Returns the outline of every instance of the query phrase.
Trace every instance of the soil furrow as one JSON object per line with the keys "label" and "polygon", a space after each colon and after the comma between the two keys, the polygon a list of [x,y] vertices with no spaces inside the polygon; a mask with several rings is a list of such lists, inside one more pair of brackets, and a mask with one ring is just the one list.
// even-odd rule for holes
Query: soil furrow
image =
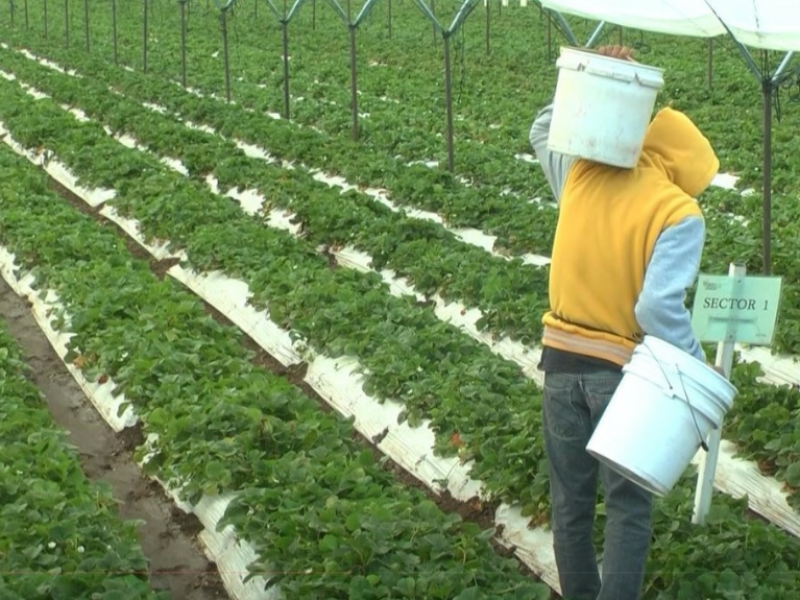
{"label": "soil furrow", "polygon": [[10,333],[17,339],[32,369],[30,377],[42,394],[56,423],[69,434],[70,441],[77,449],[84,472],[90,479],[110,484],[122,519],[143,521],[138,531],[142,549],[149,562],[153,589],[170,590],[173,600],[216,600],[228,598],[214,564],[207,559],[196,541],[196,532],[202,529],[194,516],[182,513],[164,494],[159,486],[144,475],[132,458],[131,451],[136,444],[134,432],[118,435],[103,421],[70,374],[33,317],[24,299],[19,298],[4,280],[0,279],[0,318],[6,322]]}

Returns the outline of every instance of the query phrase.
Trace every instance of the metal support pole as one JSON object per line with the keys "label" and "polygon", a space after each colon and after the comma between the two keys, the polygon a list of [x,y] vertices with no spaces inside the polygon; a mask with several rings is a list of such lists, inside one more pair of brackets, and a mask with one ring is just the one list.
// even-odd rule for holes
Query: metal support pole
{"label": "metal support pole", "polygon": [[546,23],[546,32],[547,54],[547,61],[548,63],[552,62],[552,20],[549,11],[545,11]]}
{"label": "metal support pole", "polygon": [[[290,104],[289,81],[289,68],[288,45],[288,23],[284,18],[281,24],[282,24],[283,61],[284,95],[284,118],[288,120],[290,117]],[[285,6],[286,2],[284,1],[284,16],[285,14]]]}
{"label": "metal support pole", "polygon": [[[711,431],[707,441],[708,451],[700,464],[695,496],[694,510],[692,522],[698,525],[703,525],[710,508],[711,499],[719,454],[721,440],[722,422],[719,428]],[[720,342],[717,347],[715,366],[722,367],[726,378],[730,378],[735,348],[735,339],[730,341]],[[746,267],[738,265],[730,264],[729,269],[729,277],[744,277],[746,273]]]}
{"label": "metal support pole", "polygon": [[756,63],[748,49],[737,40],[735,38],[729,29],[728,32],[738,49],[747,67],[754,75],[757,79],[761,80],[763,76],[760,69]]}
{"label": "metal support pole", "polygon": [[180,5],[181,31],[181,78],[183,87],[187,88],[186,40],[186,2],[181,0]]}
{"label": "metal support pole", "polygon": [[778,67],[773,77],[772,76],[773,83],[777,84],[781,82],[784,77],[785,72],[794,56],[794,52],[787,52]]}
{"label": "metal support pole", "polygon": [[599,38],[605,26],[605,21],[599,23],[595,28],[587,41],[585,47],[589,48],[593,46]]}
{"label": "metal support pole", "polygon": [[147,63],[148,45],[148,10],[147,12],[148,4],[148,0],[144,0],[143,5],[144,9],[143,14],[143,72],[147,73],[148,67]]}
{"label": "metal support pole", "polygon": [[486,54],[488,55],[490,52],[490,6],[488,0],[487,0],[485,6],[485,36]]}
{"label": "metal support pole", "polygon": [[392,37],[392,0],[388,0],[388,35],[391,40]]}
{"label": "metal support pole", "polygon": [[114,60],[115,64],[119,64],[118,55],[118,41],[117,18],[117,11],[116,0],[111,0],[112,18],[113,51]]}
{"label": "metal support pole", "polygon": [[64,0],[65,25],[65,44],[67,48],[70,44],[70,38],[69,15],[69,0]]}
{"label": "metal support pole", "polygon": [[351,0],[347,0],[347,14],[349,35],[350,47],[351,94],[352,126],[352,135],[354,140],[359,140],[358,92],[357,75],[356,31],[356,27],[352,24],[351,7]]}
{"label": "metal support pole", "polygon": [[230,65],[229,62],[229,48],[227,22],[227,10],[222,10],[220,14],[220,20],[222,36],[223,46],[224,74],[225,80],[225,86],[226,100],[229,104],[231,101]]}
{"label": "metal support pole", "polygon": [[555,20],[558,25],[561,29],[570,44],[575,47],[579,46],[578,40],[571,28],[563,16],[559,12],[555,11],[548,11]]}
{"label": "metal support pole", "polygon": [[770,78],[765,78],[762,82],[763,104],[763,151],[762,184],[763,189],[762,202],[762,238],[763,248],[762,252],[763,264],[763,273],[768,276],[771,272],[771,215],[772,193],[771,187],[772,149],[772,117],[773,83]]}
{"label": "metal support pole", "polygon": [[24,0],[24,11],[25,27],[27,31],[29,28],[29,17],[28,0]]}
{"label": "metal support pole", "polygon": [[707,85],[709,90],[713,90],[713,38],[709,38],[707,44]]}
{"label": "metal support pole", "polygon": [[774,91],[784,78],[786,70],[794,56],[794,52],[787,52],[772,77],[763,79],[762,88],[764,92],[763,149],[762,183],[763,191],[763,237],[764,251],[763,256],[764,266],[763,270],[765,275],[771,274],[771,228],[772,182],[772,104]]}
{"label": "metal support pole", "polygon": [[90,21],[89,0],[84,0],[84,7],[85,29],[85,39],[86,49],[87,53],[90,52]]}
{"label": "metal support pole", "polygon": [[349,26],[350,48],[351,84],[352,110],[352,133],[354,141],[359,139],[359,124],[358,101],[357,66],[356,37],[356,27],[351,24]]}
{"label": "metal support pole", "polygon": [[763,262],[763,271],[765,275],[771,274],[771,222],[772,188],[772,105],[774,91],[784,78],[786,70],[794,56],[794,52],[787,52],[772,77],[766,76],[762,77],[763,107],[763,146],[762,185],[763,191],[762,198]]}
{"label": "metal support pole", "polygon": [[44,32],[44,38],[48,40],[48,12],[47,8],[48,4],[47,0],[44,0],[43,5]]}
{"label": "metal support pole", "polygon": [[448,31],[443,34],[444,52],[444,79],[446,112],[446,131],[447,157],[448,171],[454,172],[453,123],[452,96],[451,59],[450,58],[450,36]]}
{"label": "metal support pole", "polygon": [[741,43],[735,37],[724,21],[719,19],[723,26],[733,40],[746,64],[751,71],[762,83],[763,107],[763,146],[762,185],[763,189],[762,200],[762,242],[763,246],[762,259],[762,269],[765,275],[769,275],[771,271],[771,212],[772,192],[771,188],[772,178],[771,174],[772,160],[772,104],[774,87],[780,80],[793,55],[791,52],[786,55],[776,71],[775,75],[771,77],[766,73],[762,73],[748,49]]}

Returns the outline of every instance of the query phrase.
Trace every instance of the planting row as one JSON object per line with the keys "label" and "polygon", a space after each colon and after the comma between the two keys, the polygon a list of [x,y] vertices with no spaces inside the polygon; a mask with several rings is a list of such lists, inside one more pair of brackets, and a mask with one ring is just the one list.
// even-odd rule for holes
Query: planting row
{"label": "planting row", "polygon": [[[133,404],[153,442],[148,468],[193,496],[245,488],[229,507],[224,523],[233,523],[246,539],[262,541],[256,546],[264,561],[253,567],[258,572],[311,573],[276,577],[290,597],[326,597],[385,598],[391,593],[411,597],[452,597],[453,581],[475,582],[481,589],[462,592],[462,597],[535,597],[539,586],[512,596],[517,575],[497,567],[488,575],[485,563],[469,558],[471,549],[489,547],[471,531],[395,485],[350,439],[347,425],[323,414],[308,398],[249,362],[233,330],[215,325],[189,295],[168,281],[158,282],[145,264],[132,258],[115,235],[45,191],[43,182],[8,157],[3,166],[21,189],[4,190],[2,207],[8,221],[1,240],[27,267],[39,262],[37,284],[57,289],[70,317],[55,322],[76,332],[70,346],[89,377],[109,377]],[[656,505],[656,523],[645,596],[648,600],[699,597],[723,600],[735,590],[754,598],[788,600],[798,594],[798,574],[789,567],[800,559],[800,544],[774,527],[746,517],[746,501],[716,496],[707,529],[689,525],[694,475],[687,473],[678,489]],[[456,552],[462,561],[453,569],[446,559]],[[285,553],[302,554],[302,565],[287,558]],[[504,581],[490,588],[492,575]],[[325,572],[325,578],[308,578],[316,572]],[[477,582],[471,569],[482,569]]]}
{"label": "planting row", "polygon": [[[209,98],[188,94],[169,82],[118,68],[78,52],[67,52],[54,46],[40,45],[31,37],[17,36],[20,41],[37,45],[66,66],[80,69],[122,90],[133,99],[145,102],[158,102],[172,114],[196,123],[209,125],[230,138],[268,146],[270,153],[284,160],[296,160],[341,174],[354,183],[388,185],[392,202],[439,212],[451,227],[475,227],[498,238],[494,247],[502,252],[549,254],[556,215],[553,208],[503,194],[501,189],[481,190],[463,185],[448,174],[419,165],[409,166],[389,161],[384,154],[365,152],[363,147],[346,139],[323,135],[309,128],[303,128]],[[705,270],[725,272],[729,261],[738,260],[757,266],[760,262],[760,236],[757,219],[751,219],[747,232],[730,227],[727,220],[712,219],[712,229],[706,254]],[[713,215],[717,205],[725,212],[738,211],[743,207],[736,194],[716,190],[702,200]],[[788,334],[779,336],[780,348],[791,349],[797,345],[797,332],[784,326]],[[796,269],[783,269],[783,260],[794,260],[793,254],[787,254],[778,243],[776,250],[776,269],[792,274]],[[531,175],[541,177],[539,168],[532,168]],[[749,206],[758,197],[754,196],[747,202]]]}
{"label": "planting row", "polygon": [[[66,434],[56,427],[39,391],[28,379],[29,369],[15,341],[0,321],[0,459],[2,478],[0,490],[0,587],[4,600],[29,600],[35,598],[93,598],[105,600],[137,600],[163,598],[150,590],[147,574],[149,568],[138,542],[135,523],[120,521],[115,500],[107,486],[90,482],[84,474],[76,452],[68,442]],[[3,165],[5,177],[11,178],[16,170],[6,171]],[[7,161],[9,150],[2,150],[3,163]],[[7,189],[4,184],[0,198],[5,199]],[[3,202],[3,229],[5,225],[5,203]]]}
{"label": "planting row", "polygon": [[[684,501],[685,500],[690,497],[690,487],[689,487],[682,489],[682,496],[679,497],[682,497]],[[687,505],[685,503],[682,505],[684,510],[686,509]],[[41,101],[34,103],[36,104],[40,104],[47,101]],[[62,125],[66,126],[66,122]],[[121,151],[121,149],[118,145],[118,149],[120,149]]]}
{"label": "planting row", "polygon": [[[382,21],[387,15],[387,2],[378,2],[356,30],[361,143],[373,150],[404,160],[439,158],[443,153],[444,100],[441,88],[441,35],[435,47],[431,44],[433,28],[412,1],[394,0],[391,9],[396,28],[389,39]],[[519,18],[509,17],[498,22],[511,26],[496,58],[474,56],[472,39],[484,35],[481,20],[468,19],[463,39],[459,34],[452,41],[459,145],[465,147],[472,159],[458,160],[476,180],[494,179],[501,187],[517,182],[516,189],[527,189],[525,164],[507,165],[508,147],[521,146],[525,119],[507,117],[517,110],[518,99],[488,76],[487,68],[503,65],[509,87],[531,91],[526,78],[533,74],[533,65],[544,65],[544,48],[530,46],[522,32],[543,28],[539,10],[517,11]],[[300,9],[289,25],[291,117],[332,134],[348,136],[351,126],[347,31],[338,15],[327,2],[308,2]],[[262,110],[283,111],[281,31],[276,19],[264,5],[261,16],[249,15],[255,4],[238,2],[227,14],[232,95],[238,101]],[[186,4],[188,83],[201,90],[225,96],[224,51],[221,44],[219,11],[198,1]],[[180,82],[180,5],[151,2],[148,24],[148,71]],[[142,70],[143,10],[138,6],[121,6],[117,13],[118,53],[120,62]],[[89,11],[93,54],[112,60],[112,12],[105,7]],[[517,37],[516,47],[535,61],[516,68],[508,59],[514,58],[508,51],[508,37]],[[51,15],[51,41],[65,47],[63,14]],[[438,16],[449,23],[460,5],[455,3],[436,7]],[[518,169],[514,182],[496,176],[503,164]],[[415,85],[398,86],[398,73],[414,72]],[[317,28],[311,40],[312,11],[317,12]],[[364,3],[352,0],[353,18]],[[82,19],[72,23],[73,29],[83,34]],[[33,7],[32,20],[41,21],[42,14]],[[38,36],[41,25],[37,22],[29,34]],[[480,101],[473,90],[482,90]],[[459,70],[469,77],[459,79]]]}
{"label": "planting row", "polygon": [[[536,433],[540,426],[540,390],[514,363],[495,356],[488,347],[469,338],[454,326],[439,321],[430,308],[419,305],[413,297],[393,297],[379,275],[329,267],[328,259],[317,252],[315,245],[286,231],[271,228],[245,214],[233,200],[211,193],[205,184],[194,182],[172,171],[150,155],[126,148],[105,134],[96,123],[79,122],[50,99],[34,100],[15,83],[0,78],[0,118],[16,140],[28,148],[45,147],[62,160],[81,178],[100,172],[105,183],[113,181],[116,196],[110,203],[121,215],[137,219],[147,240],[169,240],[172,250],[186,249],[190,266],[201,271],[218,270],[245,281],[252,293],[251,303],[258,309],[268,308],[273,321],[302,337],[314,349],[331,357],[356,356],[365,370],[365,390],[369,394],[402,402],[411,425],[428,416],[439,438],[439,450],[452,454],[455,450],[449,439],[458,431],[464,443],[462,456],[476,458],[475,476],[487,483],[489,490],[504,499],[523,500],[535,513],[546,498],[546,488],[529,486],[529,473],[536,472],[544,451]],[[513,459],[507,453],[516,447]]]}
{"label": "planting row", "polygon": [[[38,66],[35,62],[12,54],[9,63],[20,74],[61,101],[84,108],[92,116],[104,120],[113,126],[128,122],[126,130],[135,133],[155,151],[186,157],[190,170],[200,178],[209,171],[221,177],[228,187],[262,187],[275,205],[291,208],[301,217],[305,232],[314,240],[335,244],[340,240],[353,241],[363,249],[373,250],[401,274],[408,275],[418,288],[430,281],[422,290],[429,293],[438,287],[442,295],[465,299],[483,309],[489,329],[498,334],[497,322],[516,325],[512,331],[519,334],[524,319],[538,329],[540,311],[526,311],[526,304],[534,305],[524,285],[532,281],[530,275],[543,272],[534,268],[491,258],[487,253],[464,251],[455,240],[449,240],[429,224],[424,224],[423,231],[432,231],[427,240],[412,237],[409,231],[415,223],[390,212],[375,201],[364,210],[364,196],[354,193],[341,197],[300,170],[286,170],[247,155],[233,144],[202,132],[191,130],[163,116],[144,109],[138,104],[107,92],[103,87]],[[762,429],[754,436],[749,426],[740,428],[740,415],[760,414],[770,403],[762,398],[783,398],[781,406],[791,406],[797,393],[788,390],[771,390],[755,382],[755,370],[751,367],[736,378],[743,393],[725,432],[741,445],[749,457],[756,458],[765,469],[796,488],[800,482],[789,468],[796,454],[784,444],[776,445],[769,429]],[[94,185],[108,185],[116,177],[97,165],[85,179]],[[711,221],[724,233],[733,229],[725,219],[719,217]],[[521,299],[505,297],[515,281],[519,282]],[[505,302],[499,307],[492,306],[489,290],[501,295]],[[459,265],[443,275],[442,266]],[[378,247],[370,244],[371,234],[377,238]],[[529,340],[539,332],[535,330],[526,336]],[[482,289],[470,289],[474,284],[483,285]],[[452,246],[450,252],[445,251],[448,240]],[[480,273],[487,281],[478,283]],[[217,166],[225,156],[224,167]],[[393,237],[395,244],[384,244]],[[382,221],[375,215],[383,211]],[[541,281],[538,289],[546,289]]]}
{"label": "planting row", "polygon": [[[62,102],[80,108],[118,133],[128,133],[158,154],[180,159],[192,175],[200,180],[211,172],[223,188],[258,189],[269,198],[269,207],[290,208],[302,222],[304,235],[332,246],[350,244],[370,255],[375,268],[389,267],[415,284],[417,291],[427,296],[437,292],[446,299],[460,300],[468,307],[478,307],[483,315],[477,326],[487,326],[496,336],[506,335],[530,344],[538,340],[541,332],[540,314],[545,304],[546,271],[516,262],[505,263],[457,241],[434,223],[411,219],[391,211],[377,199],[367,194],[351,192],[342,197],[313,178],[303,169],[287,170],[256,157],[226,139],[197,130],[189,130],[176,120],[152,110],[146,112],[137,101],[108,92],[106,83],[68,76],[15,53],[8,52],[7,65],[25,80]],[[734,227],[712,205],[719,200],[710,197],[709,240],[706,264],[713,270],[724,269],[732,257],[728,250],[745,232]],[[539,220],[527,223],[530,230],[550,239],[552,233],[547,210],[539,210]],[[94,185],[111,184],[96,179]]]}
{"label": "planting row", "polygon": [[4,221],[0,242],[13,253],[22,272],[33,269],[36,289],[56,291],[63,307],[53,315],[57,327],[74,333],[68,354],[90,379],[111,382],[133,407],[150,442],[136,452],[147,459],[144,467],[195,504],[204,496],[237,492],[220,526],[230,524],[254,546],[261,560],[251,568],[294,598],[383,598],[391,596],[437,598],[546,597],[548,589],[518,572],[514,561],[499,558],[486,540],[491,534],[442,511],[416,491],[401,487],[362,444],[353,440],[351,424],[321,410],[316,402],[285,381],[251,362],[251,354],[241,344],[241,332],[214,322],[197,299],[170,279],[159,282],[146,262],[134,258],[111,228],[102,227],[47,190],[43,177],[5,148],[0,154],[5,174],[0,199]]}
{"label": "planting row", "polygon": [[[501,188],[481,190],[464,185],[448,174],[419,165],[404,165],[375,152],[365,152],[362,146],[346,139],[322,134],[310,128],[304,128],[210,98],[193,95],[166,81],[118,68],[94,57],[44,44],[30,37],[16,36],[19,41],[38,47],[67,67],[76,68],[122,91],[132,99],[142,102],[156,102],[174,116],[213,128],[229,138],[267,147],[271,154],[282,160],[295,161],[334,172],[359,185],[385,186],[389,188],[388,197],[399,206],[418,208],[440,214],[451,228],[472,227],[491,235],[497,252],[517,255],[532,252],[545,256],[549,255],[557,212],[546,203],[528,202],[504,193]],[[736,260],[755,266],[760,265],[760,233],[758,229],[757,195],[750,196],[745,203],[737,194],[722,190],[713,190],[701,200],[710,213],[711,229],[704,267],[707,271],[726,271],[728,262]],[[744,211],[750,219],[746,230],[731,228],[728,219],[714,219],[716,209],[724,213]],[[776,271],[790,274],[798,271],[785,262],[797,259],[777,242],[775,250]],[[782,348],[789,349],[796,345],[797,332],[791,331],[779,339]],[[530,172],[531,177],[541,177],[540,169],[533,167]],[[781,197],[776,197],[776,208],[784,201]],[[548,197],[548,192],[542,190],[537,196]],[[776,222],[783,220],[776,213]]]}
{"label": "planting row", "polygon": [[[503,192],[503,186],[485,186],[481,189],[463,184],[451,174],[419,164],[406,165],[382,153],[367,150],[360,144],[346,138],[322,133],[310,128],[275,119],[259,111],[248,111],[212,98],[188,93],[169,81],[116,67],[94,56],[70,51],[15,31],[4,31],[4,37],[43,54],[67,68],[74,69],[114,87],[133,99],[157,104],[188,121],[211,126],[226,136],[269,148],[270,153],[280,159],[294,161],[335,173],[358,185],[388,188],[390,197],[394,203],[439,213],[453,227],[476,227],[498,238],[497,248],[512,253],[536,252],[542,254],[550,253],[552,231],[557,215],[554,210]],[[541,179],[541,191],[526,195],[531,199],[537,196],[547,196],[543,177],[534,165],[528,165],[528,176]]]}
{"label": "planting row", "polygon": [[[510,186],[524,195],[532,191],[531,168],[512,159],[515,152],[527,152],[526,135],[531,114],[551,96],[555,79],[554,59],[564,39],[555,27],[549,28],[538,7],[513,8],[491,18],[491,52],[485,49],[487,11],[479,5],[452,40],[457,169],[478,185]],[[442,88],[442,39],[412,1],[377,2],[356,30],[361,140],[365,150],[407,160],[444,160],[444,100]],[[747,183],[759,182],[761,115],[750,108],[759,91],[758,82],[750,75],[733,43],[723,38],[713,41],[713,82],[708,82],[708,41],[621,30],[610,25],[596,43],[627,43],[636,47],[640,60],[666,68],[666,84],[659,101],[687,110],[716,141],[726,167],[743,174]],[[344,138],[351,134],[347,27],[327,3],[304,3],[288,25],[293,119]],[[281,25],[268,10],[256,14],[256,2],[237,3],[227,15],[232,94],[237,103],[259,110],[283,111]],[[220,34],[220,13],[215,7],[192,2],[188,6],[190,26],[187,35],[188,83],[206,93],[225,94],[223,38]],[[180,11],[177,5],[151,3],[149,71],[180,82]],[[791,163],[793,143],[791,132],[800,114],[784,103],[781,112],[782,127],[776,129],[775,171],[777,188],[787,191],[796,183]],[[118,14],[118,29],[123,40],[121,61],[141,70],[143,12],[138,5]],[[108,60],[112,59],[111,13],[105,7],[90,14],[94,35],[93,53]],[[595,24],[567,17],[579,39],[587,40]],[[449,23],[461,4],[433,7],[440,22]],[[353,19],[363,3],[353,1]],[[390,35],[387,27],[390,16],[395,24]],[[774,52],[768,59],[777,62],[781,57]],[[545,190],[541,178],[534,187]],[[725,126],[734,118],[738,127]]]}
{"label": "planting row", "polygon": [[[168,146],[173,148],[177,147],[179,149],[181,148],[179,140],[173,136],[173,139],[170,140],[168,144],[165,144]],[[134,116],[141,117],[141,115],[132,115],[124,110],[121,110],[120,113],[122,114],[126,114],[129,118],[133,118]],[[763,452],[763,444],[758,445],[758,450]],[[778,474],[779,476],[783,477],[783,471],[779,469]],[[152,119],[156,118],[152,115],[145,115],[143,116],[148,117]],[[181,130],[185,132],[188,130],[183,129],[180,126],[176,126],[180,130]],[[65,77],[66,80],[70,80],[74,81],[74,79],[67,77],[63,76],[61,77]],[[104,134],[98,134],[97,138],[101,138]],[[23,59],[23,63],[28,63],[31,61],[27,61]],[[535,507],[532,505],[528,510],[531,510]],[[168,122],[164,121],[165,125],[165,127]],[[119,99],[115,97],[115,100],[119,101]],[[752,395],[757,397],[757,393]],[[202,137],[199,133],[198,138]],[[100,91],[97,92],[102,95]],[[197,145],[195,145],[195,150],[197,147]],[[488,255],[484,255],[487,256],[488,258]],[[133,163],[128,163],[131,164]]]}
{"label": "planting row", "polygon": [[[50,96],[59,103],[78,108],[91,119],[107,127],[119,136],[129,135],[158,156],[179,160],[192,178],[202,182],[212,174],[221,190],[255,190],[267,198],[266,213],[275,208],[291,211],[305,239],[332,247],[351,246],[372,256],[371,266],[377,270],[389,268],[412,283],[418,292],[428,297],[438,293],[446,300],[463,302],[469,308],[479,308],[485,317],[478,325],[499,337],[508,336],[532,345],[541,335],[541,315],[546,307],[547,270],[524,264],[518,259],[508,261],[463,242],[434,222],[412,218],[391,210],[367,194],[353,190],[343,194],[338,189],[316,179],[304,169],[289,169],[255,156],[218,135],[191,128],[173,118],[145,108],[138,102],[111,92],[104,83],[69,76],[45,67],[17,53],[2,51],[4,68],[12,71],[19,80]],[[81,178],[90,187],[112,186],[114,178],[98,164],[94,172]]]}

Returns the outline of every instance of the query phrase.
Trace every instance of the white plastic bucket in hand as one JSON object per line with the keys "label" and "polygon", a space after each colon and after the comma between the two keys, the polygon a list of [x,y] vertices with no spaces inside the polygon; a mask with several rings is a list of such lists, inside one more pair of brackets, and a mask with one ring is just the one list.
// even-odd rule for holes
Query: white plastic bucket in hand
{"label": "white plastic bucket in hand", "polygon": [[730,382],[702,361],[658,338],[647,336],[634,350],[631,361],[623,367],[623,378],[603,415],[586,448],[589,453],[608,467],[656,495],[664,495],[672,489],[710,432],[721,427],[724,416],[731,407],[737,390]]}
{"label": "white plastic bucket in hand", "polygon": [[632,168],[638,163],[646,130],[651,120],[658,92],[664,85],[663,70],[625,60],[604,56],[592,51],[563,47],[557,64],[559,70],[548,143],[548,148],[553,151],[617,167]]}

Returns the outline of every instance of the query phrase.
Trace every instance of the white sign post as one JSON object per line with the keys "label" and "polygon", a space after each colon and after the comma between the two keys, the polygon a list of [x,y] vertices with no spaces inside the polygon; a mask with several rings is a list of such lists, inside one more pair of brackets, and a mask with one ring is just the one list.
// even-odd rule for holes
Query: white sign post
{"label": "white sign post", "polygon": [[[703,342],[718,342],[715,365],[723,370],[726,377],[730,377],[736,343],[741,342],[756,345],[771,345],[778,312],[782,279],[778,277],[746,277],[746,267],[730,264],[728,277],[700,275],[693,309],[692,324],[696,337]],[[721,440],[722,427],[711,432],[707,441],[708,450],[700,464],[694,506],[693,523],[703,525],[709,510]]]}

